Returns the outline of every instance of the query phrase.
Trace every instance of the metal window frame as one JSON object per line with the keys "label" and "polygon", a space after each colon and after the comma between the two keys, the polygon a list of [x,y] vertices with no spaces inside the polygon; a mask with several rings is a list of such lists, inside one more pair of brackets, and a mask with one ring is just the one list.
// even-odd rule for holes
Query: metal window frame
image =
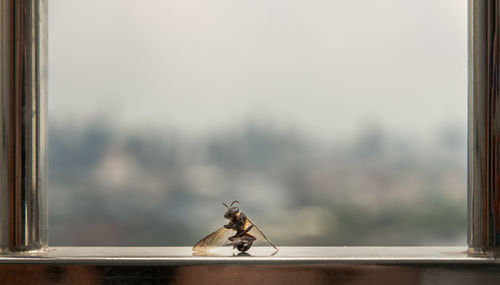
{"label": "metal window frame", "polygon": [[455,284],[494,284],[500,281],[500,261],[497,257],[500,247],[500,115],[499,79],[500,47],[500,0],[469,0],[468,191],[468,247],[284,247],[275,255],[271,256],[262,248],[255,248],[256,256],[192,256],[190,248],[186,247],[47,247],[46,151],[47,0],[0,0],[0,230],[0,284],[42,284],[143,282],[147,283],[170,282],[188,284],[206,281],[252,283],[257,280],[262,284],[291,283],[362,283],[366,282],[424,284],[447,282]]}
{"label": "metal window frame", "polygon": [[0,68],[1,73],[0,82],[0,251],[20,252],[41,250],[47,248],[47,244],[46,153],[46,102],[47,88],[46,84],[47,68],[47,0],[0,0]]}

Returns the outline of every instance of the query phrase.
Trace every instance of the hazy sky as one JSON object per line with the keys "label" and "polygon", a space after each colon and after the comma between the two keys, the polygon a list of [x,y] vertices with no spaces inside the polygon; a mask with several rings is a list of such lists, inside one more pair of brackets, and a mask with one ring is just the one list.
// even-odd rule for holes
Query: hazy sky
{"label": "hazy sky", "polygon": [[466,0],[373,0],[351,1],[315,0],[180,0],[176,1],[102,0],[49,0],[49,112],[51,121],[81,123],[100,115],[125,128],[142,128],[149,125],[160,130],[173,127],[191,134],[204,133],[235,126],[245,121],[258,119],[286,126],[297,126],[303,131],[322,138],[333,138],[338,134],[350,134],[362,124],[374,121],[395,132],[423,133],[449,121],[465,125],[466,107],[466,4]]}

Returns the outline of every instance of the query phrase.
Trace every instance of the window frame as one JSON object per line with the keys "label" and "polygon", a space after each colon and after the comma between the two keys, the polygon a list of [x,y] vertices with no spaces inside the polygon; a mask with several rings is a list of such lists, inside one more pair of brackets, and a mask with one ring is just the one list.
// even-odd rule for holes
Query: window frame
{"label": "window frame", "polygon": [[[118,280],[148,280],[160,278],[188,282],[190,274],[197,274],[203,279],[223,278],[229,269],[234,270],[236,277],[244,277],[248,271],[278,283],[289,282],[298,275],[293,272],[301,272],[331,281],[335,275],[340,280],[387,280],[389,275],[400,281],[409,276],[423,282],[453,280],[461,283],[465,280],[492,282],[500,280],[500,261],[495,258],[500,246],[500,224],[493,222],[500,220],[500,213],[495,207],[500,201],[500,183],[496,183],[500,141],[496,111],[500,95],[497,85],[500,77],[496,71],[500,61],[500,47],[497,41],[500,31],[500,6],[496,0],[469,0],[469,62],[468,165],[468,247],[326,247],[316,248],[284,247],[276,256],[232,257],[189,256],[189,247],[99,247],[48,247],[47,230],[46,167],[46,118],[47,0],[0,0],[1,48],[0,123],[0,189],[0,280],[26,280],[33,274],[45,280],[81,280],[92,278],[110,281],[115,269]],[[185,269],[188,275],[179,275]],[[355,279],[364,276],[369,279]],[[272,272],[267,275],[261,272]]]}

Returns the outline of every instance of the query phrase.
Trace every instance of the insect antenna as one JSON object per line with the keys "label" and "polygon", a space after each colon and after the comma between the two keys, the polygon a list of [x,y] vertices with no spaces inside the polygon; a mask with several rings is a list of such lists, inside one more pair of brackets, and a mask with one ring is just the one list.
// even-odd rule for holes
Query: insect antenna
{"label": "insect antenna", "polygon": [[232,207],[234,203],[238,203],[239,205],[240,202],[236,200],[232,202],[230,206]]}
{"label": "insect antenna", "polygon": [[227,205],[227,203],[226,205],[223,201],[222,203],[228,210],[229,208]]}

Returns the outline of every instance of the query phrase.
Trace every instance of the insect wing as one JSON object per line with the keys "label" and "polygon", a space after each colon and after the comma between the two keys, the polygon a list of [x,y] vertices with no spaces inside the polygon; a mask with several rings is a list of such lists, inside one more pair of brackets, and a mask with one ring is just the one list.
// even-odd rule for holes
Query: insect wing
{"label": "insect wing", "polygon": [[231,230],[224,227],[221,227],[221,228],[205,237],[193,246],[193,251],[205,251],[211,248],[215,247],[219,247],[224,245],[228,243],[228,238],[231,234]]}
{"label": "insect wing", "polygon": [[254,222],[247,218],[248,222],[254,227],[250,230],[250,233],[260,239],[267,241],[271,246],[277,250],[279,249],[265,236],[265,235],[262,231]]}

